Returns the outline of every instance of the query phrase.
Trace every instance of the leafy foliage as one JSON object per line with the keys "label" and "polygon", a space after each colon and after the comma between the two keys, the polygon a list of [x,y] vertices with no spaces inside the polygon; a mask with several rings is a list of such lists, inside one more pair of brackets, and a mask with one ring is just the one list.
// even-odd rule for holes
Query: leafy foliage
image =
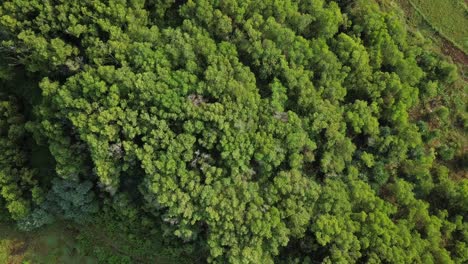
{"label": "leafy foliage", "polygon": [[[404,24],[393,14],[382,12],[375,1],[286,0],[282,1],[145,1],[141,0],[51,1],[7,0],[0,5],[0,49],[12,63],[1,66],[3,83],[12,83],[23,70],[31,81],[31,93],[41,91],[40,99],[32,101],[10,89],[8,94],[31,104],[31,113],[21,113],[20,104],[6,100],[2,109],[0,149],[12,154],[3,159],[0,184],[3,199],[10,214],[26,230],[49,223],[52,216],[81,221],[101,209],[112,207],[125,217],[142,222],[142,229],[160,226],[164,235],[206,248],[209,263],[269,263],[284,261],[338,263],[360,262],[419,263],[462,263],[468,260],[465,216],[467,208],[458,205],[465,197],[466,178],[459,187],[446,175],[440,176],[441,167],[422,123],[417,123],[410,111],[437,96],[459,78],[455,68],[406,33]],[[34,169],[29,169],[21,140],[25,136],[48,148],[55,161],[54,175],[40,182],[34,181]],[[446,124],[451,111],[443,105],[433,113]],[[439,156],[447,162],[455,158],[455,151],[439,149]]]}

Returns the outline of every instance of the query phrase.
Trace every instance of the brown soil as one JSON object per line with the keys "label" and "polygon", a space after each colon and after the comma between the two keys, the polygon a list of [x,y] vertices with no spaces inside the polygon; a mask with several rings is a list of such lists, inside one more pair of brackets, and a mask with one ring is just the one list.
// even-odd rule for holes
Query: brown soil
{"label": "brown soil", "polygon": [[13,242],[9,249],[9,253],[8,264],[18,264],[23,263],[24,254],[28,248],[28,241],[18,240]]}
{"label": "brown soil", "polygon": [[462,51],[453,45],[447,40],[441,36],[439,36],[442,40],[443,41],[443,45],[441,48],[442,52],[447,55],[451,57],[456,62],[462,65],[462,66],[465,70],[468,65],[468,55],[467,55]]}
{"label": "brown soil", "polygon": [[11,245],[10,252],[11,255],[21,255],[27,250],[28,246],[27,242],[26,241],[22,241],[18,240],[19,241],[16,241]]}

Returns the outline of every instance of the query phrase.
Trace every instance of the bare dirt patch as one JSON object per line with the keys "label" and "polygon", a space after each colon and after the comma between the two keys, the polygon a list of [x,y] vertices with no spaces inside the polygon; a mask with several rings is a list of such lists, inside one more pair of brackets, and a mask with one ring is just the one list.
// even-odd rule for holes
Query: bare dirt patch
{"label": "bare dirt patch", "polygon": [[448,41],[444,38],[440,36],[443,42],[443,46],[441,48],[442,52],[447,55],[451,57],[456,62],[460,64],[461,64],[465,69],[468,64],[468,56],[462,51],[461,50],[454,46]]}
{"label": "bare dirt patch", "polygon": [[23,240],[15,240],[10,246],[10,254],[13,255],[21,255],[25,253],[28,248],[28,242]]}
{"label": "bare dirt patch", "polygon": [[19,264],[23,262],[24,256],[29,246],[27,241],[23,240],[16,240],[12,242],[12,243],[9,247],[9,253],[8,264]]}

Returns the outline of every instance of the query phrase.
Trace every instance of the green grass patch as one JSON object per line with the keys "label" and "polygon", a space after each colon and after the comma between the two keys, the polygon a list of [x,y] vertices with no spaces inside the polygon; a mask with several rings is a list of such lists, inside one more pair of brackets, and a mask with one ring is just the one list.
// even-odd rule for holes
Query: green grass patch
{"label": "green grass patch", "polygon": [[436,31],[458,48],[464,51],[465,54],[468,54],[468,11],[466,5],[463,0],[407,0],[433,28]]}
{"label": "green grass patch", "polygon": [[18,264],[35,263],[97,263],[97,259],[92,256],[87,256],[80,253],[76,237],[67,229],[67,225],[61,224],[56,224],[34,232],[27,233],[18,231],[10,224],[0,224],[0,263]]}
{"label": "green grass patch", "polygon": [[203,263],[206,256],[192,244],[174,240],[165,240],[160,229],[156,226],[153,228],[142,228],[140,221],[122,221],[122,218],[111,212],[108,211],[103,213],[95,219],[92,225],[81,226],[78,236],[81,251],[85,254],[95,256],[99,263],[139,263],[178,264]]}
{"label": "green grass patch", "polygon": [[99,215],[92,224],[81,225],[65,222],[59,222],[32,232],[22,232],[16,229],[12,224],[0,223],[0,263],[17,264],[44,264],[55,263],[86,264],[103,263],[116,264],[145,263],[169,264],[202,263],[205,256],[201,254],[195,254],[191,245],[175,244],[170,241],[164,241],[159,231],[143,233],[142,229],[132,231],[128,222],[122,222],[111,219],[109,215]]}

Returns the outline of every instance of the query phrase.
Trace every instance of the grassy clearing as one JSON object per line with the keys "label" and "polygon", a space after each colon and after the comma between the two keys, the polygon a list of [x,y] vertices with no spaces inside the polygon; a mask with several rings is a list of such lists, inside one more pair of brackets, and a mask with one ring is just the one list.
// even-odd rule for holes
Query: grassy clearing
{"label": "grassy clearing", "polygon": [[170,263],[184,264],[201,262],[205,257],[200,251],[194,253],[195,248],[188,244],[183,244],[172,241],[164,241],[160,230],[156,227],[150,230],[141,227],[140,221],[131,222],[123,221],[119,221],[115,214],[106,212],[96,218],[93,225],[84,226],[75,231],[78,235],[79,243],[82,253],[94,256],[98,259],[98,263],[143,263],[172,264]]}
{"label": "grassy clearing", "polygon": [[105,263],[116,264],[145,263],[170,264],[175,263],[179,264],[199,262],[205,256],[192,253],[190,246],[168,244],[162,241],[160,234],[156,233],[150,234],[142,234],[128,230],[128,223],[112,220],[105,216],[100,216],[93,224],[82,226],[69,223],[57,223],[33,232],[22,232],[17,230],[10,224],[0,223],[0,264],[42,264],[57,263],[84,264]]}
{"label": "grassy clearing", "polygon": [[37,263],[97,263],[97,259],[90,256],[82,255],[78,248],[78,244],[75,237],[67,230],[66,225],[57,224],[40,230],[36,232],[28,233],[24,233],[17,230],[8,224],[0,224],[0,263],[16,264]]}
{"label": "grassy clearing", "polygon": [[[405,21],[407,29],[411,36],[415,36],[419,39],[423,38],[430,41],[434,44],[429,46],[434,52],[445,55],[447,59],[451,59],[458,66],[460,75],[465,82],[461,81],[462,86],[466,85],[466,81],[468,80],[468,55],[459,45],[455,45],[453,41],[449,40],[447,35],[437,31],[428,19],[422,12],[415,3],[415,0],[381,0],[381,5],[386,11],[396,13],[402,21]],[[440,0],[440,4],[445,5],[449,2],[455,2],[459,1],[460,5],[466,6],[462,0]],[[468,22],[465,17],[463,24],[459,24],[460,30],[468,28]],[[426,0],[416,0],[418,1],[424,2]],[[468,35],[465,35],[465,40],[468,36]],[[428,0],[428,2],[432,2],[432,0]]]}
{"label": "grassy clearing", "polygon": [[431,26],[436,31],[458,48],[464,51],[465,54],[468,54],[468,10],[463,0],[407,0],[413,7]]}

